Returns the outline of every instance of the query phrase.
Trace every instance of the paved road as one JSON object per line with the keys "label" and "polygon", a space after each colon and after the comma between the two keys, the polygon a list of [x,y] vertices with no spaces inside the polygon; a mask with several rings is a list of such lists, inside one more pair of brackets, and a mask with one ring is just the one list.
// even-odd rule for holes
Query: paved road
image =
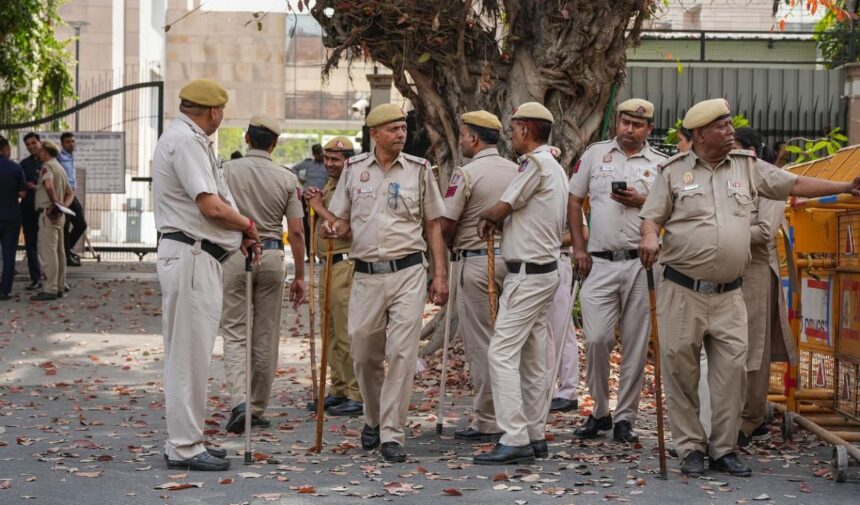
{"label": "paved road", "polygon": [[[451,403],[444,436],[436,436],[432,409],[438,382],[434,364],[416,380],[414,407],[410,412],[409,461],[389,466],[377,454],[363,452],[358,441],[361,419],[327,419],[323,454],[306,454],[314,436],[315,420],[302,408],[310,385],[305,320],[287,308],[283,318],[281,358],[271,413],[272,429],[254,432],[254,443],[261,462],[246,468],[241,455],[244,439],[222,431],[228,412],[220,338],[211,365],[209,436],[213,443],[229,449],[234,468],[224,473],[188,473],[165,469],[161,449],[165,431],[161,387],[160,295],[151,264],[107,264],[71,270],[71,295],[55,303],[2,302],[0,310],[0,503],[113,504],[354,503],[359,500],[386,500],[404,504],[468,503],[479,504],[583,504],[626,501],[645,504],[740,503],[821,504],[856,503],[860,485],[860,469],[852,468],[848,483],[836,484],[821,475],[828,470],[829,448],[802,432],[793,444],[784,445],[774,423],[774,445],[757,448],[749,458],[756,474],[747,480],[713,473],[704,479],[684,480],[677,472],[678,461],[670,459],[669,482],[657,481],[652,397],[646,395],[638,426],[643,439],[641,448],[612,443],[608,438],[585,442],[572,439],[571,432],[582,419],[577,413],[553,416],[550,425],[552,458],[529,467],[482,467],[470,465],[472,453],[481,448],[452,440],[452,430],[468,420],[468,393],[457,389],[446,399]],[[175,491],[154,489],[168,482],[203,484]],[[464,380],[454,359],[454,381]]]}

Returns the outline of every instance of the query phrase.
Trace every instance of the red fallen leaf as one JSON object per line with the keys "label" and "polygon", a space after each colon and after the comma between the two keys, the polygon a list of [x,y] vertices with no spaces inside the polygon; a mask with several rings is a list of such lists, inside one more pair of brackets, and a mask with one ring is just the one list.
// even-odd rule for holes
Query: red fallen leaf
{"label": "red fallen leaf", "polygon": [[507,473],[505,472],[500,472],[495,475],[493,479],[494,482],[501,481],[508,481],[509,477]]}
{"label": "red fallen leaf", "polygon": [[258,461],[265,461],[271,458],[270,457],[270,456],[266,454],[262,453],[254,453],[253,458]]}
{"label": "red fallen leaf", "polygon": [[90,440],[76,440],[72,442],[72,446],[73,445],[79,448],[90,449],[98,449],[97,445]]}
{"label": "red fallen leaf", "polygon": [[448,496],[462,496],[462,492],[458,489],[454,488],[445,488],[442,493]]}
{"label": "red fallen leaf", "polygon": [[220,433],[220,429],[208,429],[203,431],[203,434],[208,436],[213,435]]}
{"label": "red fallen leaf", "polygon": [[303,494],[312,494],[316,492],[316,490],[314,486],[307,485],[303,485],[298,487],[298,493]]}
{"label": "red fallen leaf", "polygon": [[801,482],[800,485],[800,491],[806,493],[811,493],[813,492],[811,486],[805,482]]}
{"label": "red fallen leaf", "polygon": [[33,444],[33,441],[31,439],[24,437],[20,437],[16,438],[17,445],[23,445],[27,446]]}
{"label": "red fallen leaf", "polygon": [[429,473],[429,470],[422,466],[419,466],[415,469],[416,473],[425,474]]}
{"label": "red fallen leaf", "polygon": [[105,462],[111,461],[114,459],[113,456],[107,455],[101,455],[96,458],[98,460],[96,461]]}
{"label": "red fallen leaf", "polygon": [[814,474],[817,477],[823,477],[830,473],[830,469],[825,467],[815,471]]}
{"label": "red fallen leaf", "polygon": [[226,485],[234,483],[232,478],[221,478],[223,479],[219,480],[219,484]]}
{"label": "red fallen leaf", "polygon": [[9,480],[3,480],[1,481],[0,482],[0,489],[9,489],[11,486],[11,481]]}

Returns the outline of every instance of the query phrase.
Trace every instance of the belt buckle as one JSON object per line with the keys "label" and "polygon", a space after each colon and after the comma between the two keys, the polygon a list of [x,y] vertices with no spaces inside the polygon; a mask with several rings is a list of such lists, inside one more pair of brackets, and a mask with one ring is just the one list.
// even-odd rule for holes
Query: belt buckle
{"label": "belt buckle", "polygon": [[720,293],[720,285],[716,283],[704,281],[699,281],[696,291],[703,294],[715,294]]}
{"label": "belt buckle", "polygon": [[625,261],[631,259],[630,251],[625,250],[621,250],[619,251],[611,251],[612,261]]}
{"label": "belt buckle", "polygon": [[371,273],[376,274],[380,274],[391,273],[395,271],[392,267],[392,262],[388,261],[381,262],[374,262],[370,263]]}

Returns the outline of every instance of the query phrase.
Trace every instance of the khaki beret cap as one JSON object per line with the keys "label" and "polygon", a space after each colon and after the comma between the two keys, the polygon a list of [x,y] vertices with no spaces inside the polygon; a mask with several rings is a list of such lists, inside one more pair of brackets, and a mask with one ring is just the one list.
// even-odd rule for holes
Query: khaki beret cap
{"label": "khaki beret cap", "polygon": [[57,157],[59,153],[59,149],[56,144],[49,140],[43,140],[41,143],[42,147],[53,157]]}
{"label": "khaki beret cap", "polygon": [[228,93],[220,84],[213,80],[207,79],[196,79],[187,83],[180,91],[179,95],[180,99],[205,107],[219,107],[227,103],[228,99]]}
{"label": "khaki beret cap", "polygon": [[534,119],[547,121],[554,124],[554,119],[551,112],[546,107],[539,103],[535,102],[526,102],[516,108],[511,119]]}
{"label": "khaki beret cap", "polygon": [[496,130],[502,130],[502,124],[496,115],[483,110],[464,113],[461,117],[464,123],[478,127]]}
{"label": "khaki beret cap", "polygon": [[654,105],[650,102],[642,99],[632,98],[634,99],[629,99],[619,104],[617,111],[620,113],[626,113],[633,116],[652,120],[654,112]]}
{"label": "khaki beret cap", "polygon": [[338,152],[349,151],[354,150],[354,146],[351,140],[344,136],[338,136],[333,138],[326,143],[324,147],[325,150]]}
{"label": "khaki beret cap", "polygon": [[405,121],[406,115],[401,107],[394,104],[389,103],[377,106],[371,110],[366,119],[366,125],[371,128],[380,126],[395,121]]}
{"label": "khaki beret cap", "polygon": [[249,122],[250,126],[260,127],[266,129],[275,134],[280,136],[281,130],[279,122],[275,119],[263,114],[257,114],[252,116]]}
{"label": "khaki beret cap", "polygon": [[692,129],[705,126],[718,119],[725,117],[730,116],[731,112],[728,102],[722,98],[716,98],[699,102],[689,109],[684,118],[682,124],[683,128]]}

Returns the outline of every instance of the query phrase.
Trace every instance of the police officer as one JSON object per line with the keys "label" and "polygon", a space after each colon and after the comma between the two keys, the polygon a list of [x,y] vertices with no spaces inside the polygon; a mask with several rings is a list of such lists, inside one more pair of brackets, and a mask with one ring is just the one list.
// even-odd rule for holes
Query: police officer
{"label": "police officer", "polygon": [[251,118],[245,138],[250,148],[244,157],[224,163],[224,175],[239,212],[253,220],[262,242],[262,254],[259,264],[252,272],[252,351],[251,392],[246,392],[245,367],[247,324],[245,257],[236,253],[224,264],[223,309],[221,319],[224,341],[224,365],[232,406],[231,415],[225,427],[228,432],[240,433],[244,431],[249,400],[253,427],[267,427],[271,423],[263,416],[269,401],[278,359],[285,270],[283,239],[283,218],[287,219],[292,255],[297,259],[294,279],[290,285],[289,296],[295,310],[305,297],[303,232],[302,220],[303,212],[298,193],[298,179],[291,171],[273,162],[271,156],[281,131],[278,121],[260,113]]}
{"label": "police officer", "polygon": [[[329,295],[329,321],[328,362],[330,370],[331,383],[330,392],[323,401],[328,415],[341,416],[357,416],[363,414],[363,401],[353,367],[348,329],[348,313],[353,274],[353,261],[348,258],[352,241],[349,235],[332,241],[332,270],[328,292],[324,282],[320,281],[321,287],[319,294],[320,305],[324,306]],[[320,218],[315,231],[318,235],[316,251],[320,259],[324,261],[328,250],[328,240],[322,238],[321,228],[324,221],[333,221],[334,217],[326,208],[331,201],[347,160],[355,154],[352,142],[347,137],[339,136],[331,139],[324,147],[324,161],[328,178],[323,189],[311,186],[307,188],[304,195],[308,204]],[[316,411],[315,401],[308,404],[309,410]],[[320,279],[326,279],[328,275],[324,267]],[[321,319],[320,326],[325,323]]]}
{"label": "police officer", "polygon": [[547,146],[554,118],[542,104],[529,102],[517,107],[511,119],[511,142],[514,150],[520,154],[518,173],[499,201],[479,216],[478,235],[482,239],[504,225],[501,250],[509,272],[505,279],[494,333],[488,349],[489,365],[497,422],[504,434],[491,452],[475,456],[474,463],[488,465],[532,462],[535,457],[549,457],[545,436],[545,424],[547,412],[546,372],[547,312],[559,283],[557,265],[564,227],[567,177]]}
{"label": "police officer", "polygon": [[[650,331],[648,293],[645,270],[638,258],[639,227],[641,223],[638,213],[654,181],[658,166],[666,157],[652,148],[646,140],[653,130],[653,103],[635,98],[619,103],[615,139],[593,144],[584,152],[571,177],[568,209],[571,222],[578,223],[585,198],[590,196],[592,226],[587,253],[580,226],[571,227],[574,256],[578,273],[584,278],[581,295],[586,357],[586,373],[590,394],[595,403],[593,411],[582,426],[575,430],[574,435],[581,438],[593,438],[603,431],[613,430],[613,439],[619,442],[635,442],[639,437],[633,430],[640,398]],[[621,335],[623,355],[621,365],[614,424],[609,409],[609,359],[611,350],[615,347],[615,330],[617,326]]]}
{"label": "police officer", "polygon": [[[428,162],[424,159],[402,153],[406,138],[406,116],[397,105],[385,104],[372,109],[365,120],[376,147],[370,152],[351,158],[338,184],[329,209],[337,219],[323,224],[323,238],[341,238],[352,232],[351,256],[356,262],[349,308],[348,325],[355,371],[364,401],[365,424],[361,437],[363,449],[370,450],[382,443],[381,452],[386,461],[405,461],[405,426],[415,369],[426,288],[425,231],[431,248],[434,266],[429,295],[432,303],[445,304],[448,294],[445,249],[438,220],[445,208]],[[384,372],[383,361],[388,363],[388,375]]]}
{"label": "police officer", "polygon": [[[474,392],[472,421],[470,427],[454,432],[455,439],[478,441],[496,440],[502,433],[496,422],[487,359],[488,348],[493,331],[488,295],[487,243],[478,237],[476,227],[480,214],[497,202],[518,172],[516,164],[500,156],[496,147],[502,126],[498,118],[489,112],[481,110],[462,114],[459,132],[459,146],[464,157],[471,158],[470,162],[454,171],[445,194],[446,209],[442,221],[443,234],[447,243],[452,244],[457,260],[452,266],[459,293],[456,298],[456,305]],[[507,270],[505,263],[500,260],[495,262],[494,280],[497,296],[501,293]],[[496,245],[495,255],[501,256],[500,248]]]}
{"label": "police officer", "polygon": [[31,297],[32,301],[49,301],[63,296],[66,276],[66,267],[63,234],[63,227],[66,215],[58,209],[58,204],[68,207],[74,198],[74,193],[69,186],[64,170],[56,159],[60,149],[51,141],[44,141],[38,156],[42,163],[39,182],[35,196],[35,207],[39,216],[39,256],[41,257],[46,278],[42,291]]}
{"label": "police officer", "polygon": [[213,80],[197,79],[186,84],[180,91],[179,114],[157,142],[152,164],[155,223],[161,237],[158,247],[157,271],[162,291],[163,334],[165,347],[164,366],[164,384],[167,432],[164,455],[168,468],[216,471],[229,469],[230,464],[223,449],[206,448],[203,431],[207,402],[208,366],[221,316],[223,263],[237,250],[253,247],[256,259],[260,257],[259,235],[254,221],[238,212],[209,138],[221,124],[228,96],[226,90]]}
{"label": "police officer", "polygon": [[[784,201],[789,195],[812,197],[845,192],[860,194],[860,176],[846,184],[793,175],[756,159],[749,151],[733,150],[734,139],[729,106],[723,98],[696,103],[686,114],[682,125],[692,131],[693,149],[668,159],[657,178],[640,214],[643,219],[641,230],[640,258],[646,269],[653,266],[659,254],[665,277],[658,292],[658,315],[661,357],[673,440],[683,461],[681,470],[684,475],[699,476],[704,472],[704,450],[710,451],[710,469],[728,472],[737,476],[749,476],[752,470],[736,454],[736,441],[745,391],[747,348],[747,314],[741,290],[741,277],[750,259],[750,211],[756,196]],[[708,355],[711,404],[713,408],[711,434],[707,438],[698,417],[698,386],[700,351],[703,343]],[[665,230],[661,251],[658,245],[658,235],[661,225]]]}

